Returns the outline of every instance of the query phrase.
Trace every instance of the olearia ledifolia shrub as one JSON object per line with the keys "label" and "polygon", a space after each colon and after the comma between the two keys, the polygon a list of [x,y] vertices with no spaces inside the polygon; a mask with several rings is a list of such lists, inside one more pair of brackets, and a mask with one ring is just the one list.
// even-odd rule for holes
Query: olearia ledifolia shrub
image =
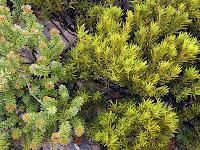
{"label": "olearia ledifolia shrub", "polygon": [[[93,32],[85,30],[85,26],[81,23],[78,28],[77,35],[78,36],[77,47],[72,49],[70,54],[71,58],[69,62],[77,68],[78,78],[86,80],[93,80],[106,79],[119,84],[123,87],[128,87],[130,93],[137,94],[146,97],[158,98],[163,97],[167,99],[166,95],[170,95],[170,98],[173,104],[176,103],[178,113],[180,118],[180,132],[183,136],[188,135],[187,132],[191,133],[190,139],[195,141],[187,140],[189,145],[194,149],[199,149],[199,132],[195,132],[199,129],[199,98],[200,92],[199,67],[198,63],[199,55],[199,42],[195,36],[185,31],[192,27],[199,29],[200,25],[199,23],[200,13],[199,9],[200,5],[200,1],[194,0],[167,1],[145,0],[143,1],[135,0],[127,11],[125,16],[120,8],[113,6],[106,6],[99,5],[89,10],[88,15],[96,24],[90,27]],[[189,123],[192,129],[190,130],[184,125]],[[192,112],[196,113],[191,116]]]}
{"label": "olearia ledifolia shrub", "polygon": [[101,142],[103,145],[107,146],[109,150],[118,150],[125,149],[129,150],[134,149],[134,150],[141,149],[165,149],[169,141],[169,137],[173,136],[173,133],[175,133],[178,126],[178,121],[176,113],[172,112],[172,107],[168,106],[163,107],[163,103],[159,101],[156,103],[148,99],[149,100],[144,100],[137,106],[131,102],[129,103],[112,104],[107,112],[100,112],[94,122],[89,128],[86,134],[91,137],[91,139]]}
{"label": "olearia ledifolia shrub", "polygon": [[[22,6],[23,11],[20,17],[22,25],[13,24],[12,16],[9,9],[6,5],[5,1],[1,1],[0,6],[0,134],[0,149],[8,149],[8,145],[12,145],[11,139],[22,143],[24,149],[35,149],[44,142],[48,142],[52,143],[56,146],[58,144],[67,145],[70,141],[72,137],[72,133],[77,136],[81,136],[84,132],[84,127],[83,120],[79,117],[77,115],[83,103],[83,97],[78,97],[70,98],[66,85],[60,83],[68,80],[67,69],[60,62],[60,55],[65,46],[59,35],[59,31],[55,28],[50,31],[51,39],[49,42],[42,33],[43,29],[43,26],[36,22],[36,18],[32,13],[31,6],[27,5]],[[36,60],[35,60],[23,55],[22,49],[30,49]]]}

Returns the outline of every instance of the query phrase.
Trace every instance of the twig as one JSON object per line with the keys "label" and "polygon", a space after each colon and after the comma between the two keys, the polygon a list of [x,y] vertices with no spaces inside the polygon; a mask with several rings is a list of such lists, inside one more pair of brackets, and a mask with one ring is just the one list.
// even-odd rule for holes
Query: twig
{"label": "twig", "polygon": [[[46,105],[44,103],[43,104],[41,100],[36,97],[36,96],[32,94],[33,97],[40,103],[44,106]],[[22,76],[25,80],[29,90],[30,90],[31,92],[30,87],[27,80],[26,79],[23,73]]]}
{"label": "twig", "polygon": [[72,35],[76,36],[76,34],[71,32],[68,28],[65,29]]}

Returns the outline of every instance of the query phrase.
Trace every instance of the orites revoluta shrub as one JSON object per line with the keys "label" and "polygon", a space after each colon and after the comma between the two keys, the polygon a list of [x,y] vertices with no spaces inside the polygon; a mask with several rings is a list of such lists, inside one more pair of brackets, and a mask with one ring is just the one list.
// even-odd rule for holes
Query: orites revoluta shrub
{"label": "orites revoluta shrub", "polygon": [[[32,13],[31,6],[27,5],[22,7],[23,12],[20,17],[23,24],[23,27],[12,22],[12,17],[9,9],[6,4],[1,2],[0,9],[0,72],[0,130],[1,134],[0,149],[4,148],[8,149],[9,139],[17,140],[23,143],[23,149],[35,149],[44,142],[49,141],[56,145],[57,144],[67,145],[70,141],[72,133],[72,125],[75,136],[81,136],[84,132],[83,121],[77,115],[83,103],[83,97],[70,98],[66,86],[60,83],[67,80],[67,71],[59,61],[60,59],[60,55],[65,46],[59,35],[59,31],[53,28],[50,32],[51,36],[51,41],[48,41],[42,32],[43,26],[36,22],[36,18]],[[33,56],[34,57],[23,56],[22,49],[27,49],[29,48]]]}
{"label": "orites revoluta shrub", "polygon": [[[77,47],[71,50],[71,63],[77,68],[81,79],[109,79],[116,83],[120,83],[120,86],[128,87],[130,92],[142,96],[156,98],[163,97],[175,104],[180,118],[180,123],[181,135],[180,140],[189,147],[199,150],[199,124],[199,98],[200,92],[199,67],[198,63],[199,55],[199,42],[196,37],[192,35],[193,31],[198,31],[200,26],[199,22],[200,16],[199,5],[200,7],[200,1],[196,0],[190,0],[170,1],[164,0],[160,1],[152,0],[143,0],[145,1],[135,0],[131,4],[125,15],[123,14],[121,9],[114,6],[104,7],[100,5],[90,9],[88,12],[88,18],[97,23],[89,28],[89,31],[85,31],[85,27],[81,24],[77,32],[78,38]],[[192,142],[190,139],[194,139]]]}
{"label": "orites revoluta shrub", "polygon": [[[199,76],[198,71],[192,63],[196,58],[199,52],[198,41],[186,32],[181,32],[177,35],[173,35],[174,31],[167,34],[162,33],[161,26],[158,21],[153,21],[153,18],[148,18],[152,21],[147,24],[142,23],[137,26],[137,20],[141,21],[143,17],[135,19],[138,15],[146,15],[130,11],[127,11],[127,15],[125,23],[121,21],[122,14],[122,10],[116,7],[110,6],[110,8],[104,8],[98,5],[95,9],[99,10],[98,19],[99,17],[96,27],[97,32],[89,34],[84,29],[84,25],[80,26],[77,34],[79,39],[77,43],[77,47],[71,51],[72,63],[81,71],[80,78],[95,79],[109,78],[111,80],[119,83],[123,86],[128,86],[132,92],[145,96],[156,97],[160,97],[170,92],[173,92],[177,99],[179,101],[190,95],[199,95],[199,84],[198,80]],[[183,21],[184,27],[189,23],[189,20]],[[177,17],[180,17],[186,13],[178,15]],[[130,34],[134,34],[134,36],[130,36]],[[183,75],[179,76],[181,72]]]}

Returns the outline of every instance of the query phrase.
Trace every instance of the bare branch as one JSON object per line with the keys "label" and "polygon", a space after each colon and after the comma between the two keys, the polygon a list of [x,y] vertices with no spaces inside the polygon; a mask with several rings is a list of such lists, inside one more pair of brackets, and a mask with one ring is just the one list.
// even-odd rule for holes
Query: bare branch
{"label": "bare branch", "polygon": [[[34,95],[33,94],[32,92],[32,96],[40,103],[44,106],[46,105],[43,103],[41,103],[43,102]],[[26,79],[23,73],[22,72],[22,76],[25,80],[28,88],[31,92],[30,87],[27,80]]]}

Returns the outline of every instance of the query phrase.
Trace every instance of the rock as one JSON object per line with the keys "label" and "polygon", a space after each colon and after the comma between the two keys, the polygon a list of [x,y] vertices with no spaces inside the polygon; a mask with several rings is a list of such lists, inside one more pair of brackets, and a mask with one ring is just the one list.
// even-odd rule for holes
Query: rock
{"label": "rock", "polygon": [[[72,141],[66,146],[63,146],[59,144],[58,143],[57,150],[101,150],[99,143],[95,142],[88,141],[90,140],[86,138],[85,135],[83,135],[82,140],[83,141],[81,141],[79,146]],[[54,145],[48,144],[47,143],[46,147],[41,147],[41,146],[36,150],[52,150],[53,146]]]}
{"label": "rock", "polygon": [[[49,41],[50,39],[50,35],[49,31],[54,28],[58,29],[56,28],[58,27],[63,34],[62,36],[62,34],[59,35],[61,35],[61,39],[65,42],[66,46],[65,50],[66,48],[67,50],[70,46],[75,44],[77,37],[76,35],[72,35],[76,33],[71,34],[66,30],[61,27],[59,22],[58,21],[54,21],[54,25],[51,21],[46,20],[42,20],[37,18],[37,21],[44,26],[44,28],[43,32],[45,36],[46,36]],[[70,41],[68,42],[63,36],[64,35],[67,39]]]}
{"label": "rock", "polygon": [[84,134],[81,142],[79,146],[80,148],[80,150],[101,150],[99,143],[95,142],[88,141],[90,140],[86,138]]}

